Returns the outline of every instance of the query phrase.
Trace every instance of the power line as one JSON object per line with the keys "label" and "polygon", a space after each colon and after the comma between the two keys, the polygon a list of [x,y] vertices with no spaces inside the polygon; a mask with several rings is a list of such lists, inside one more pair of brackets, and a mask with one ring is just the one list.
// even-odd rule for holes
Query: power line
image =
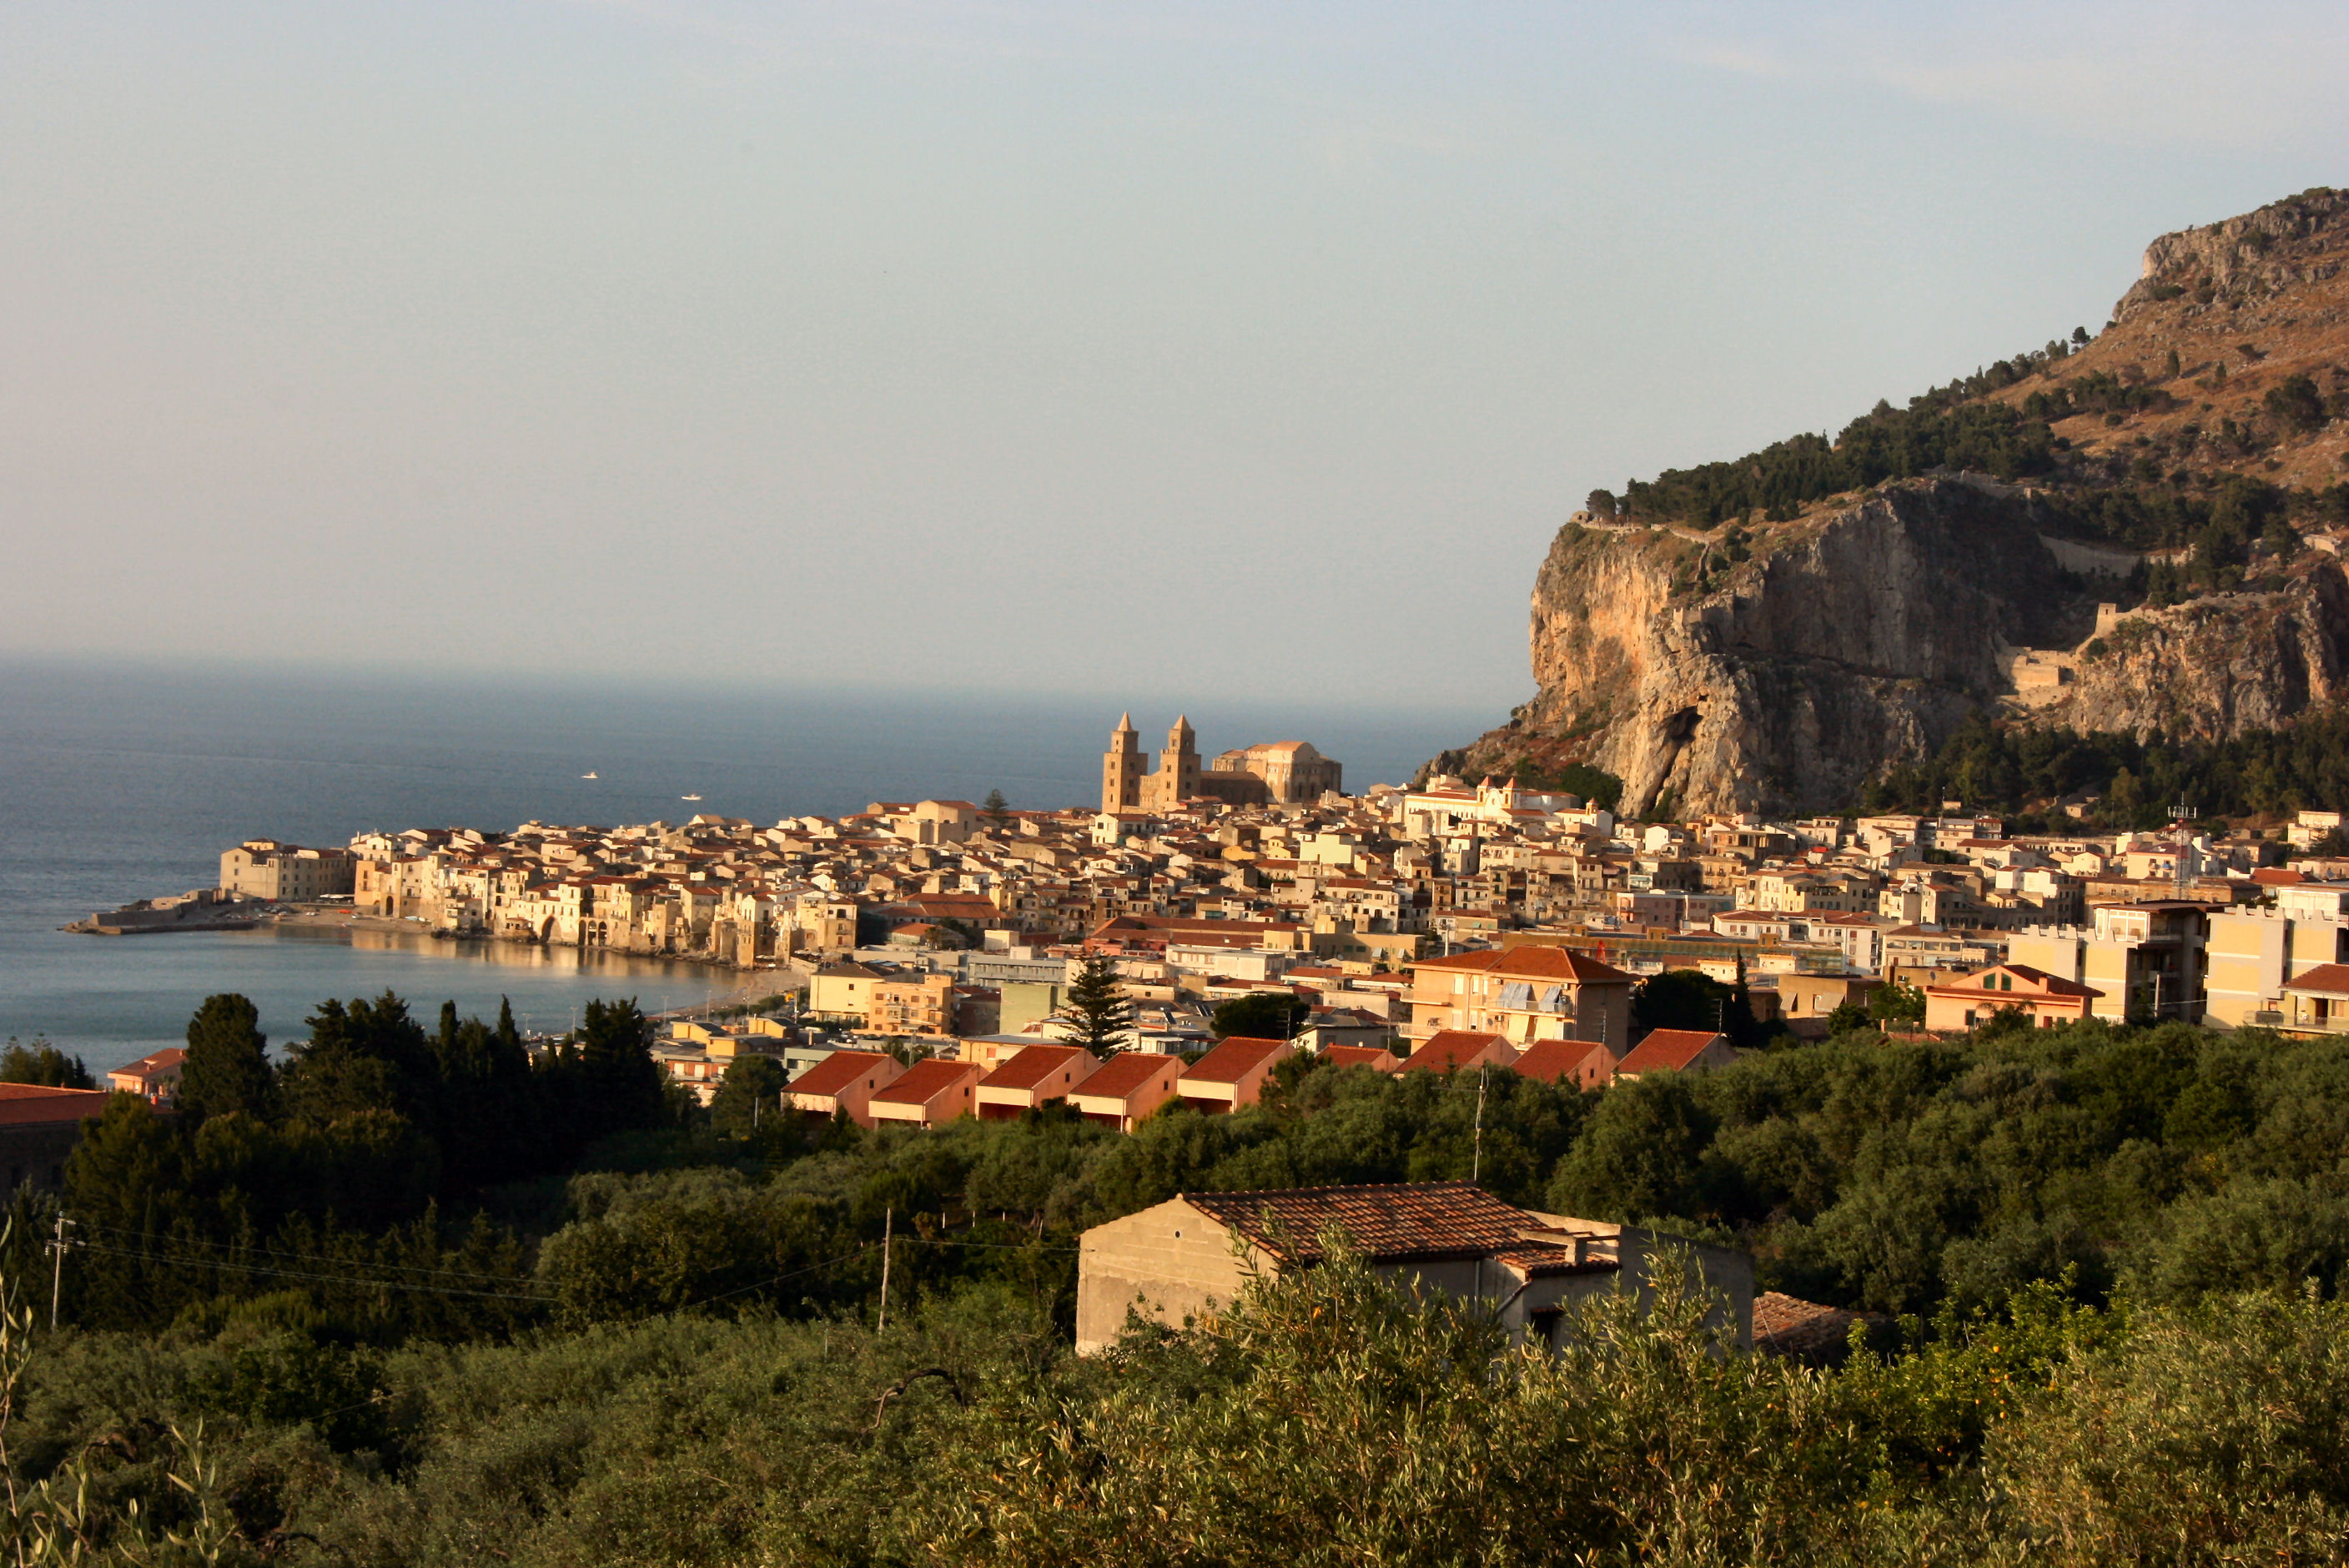
{"label": "power line", "polygon": [[229,1271],[251,1274],[292,1278],[351,1286],[363,1286],[418,1293],[518,1302],[554,1303],[558,1297],[515,1292],[492,1292],[372,1278],[350,1274],[328,1274],[231,1263],[212,1258],[171,1254],[115,1247],[87,1241],[69,1243],[71,1249],[140,1260],[144,1262]]}
{"label": "power line", "polygon": [[[376,1268],[496,1282],[510,1279],[512,1275],[411,1264],[347,1260],[324,1254],[303,1253],[260,1246],[248,1246],[196,1237],[173,1236],[164,1239],[164,1244],[178,1247],[192,1245],[231,1252],[241,1252],[314,1264],[358,1268]],[[147,1233],[78,1222],[83,1228],[115,1235],[148,1239]]]}

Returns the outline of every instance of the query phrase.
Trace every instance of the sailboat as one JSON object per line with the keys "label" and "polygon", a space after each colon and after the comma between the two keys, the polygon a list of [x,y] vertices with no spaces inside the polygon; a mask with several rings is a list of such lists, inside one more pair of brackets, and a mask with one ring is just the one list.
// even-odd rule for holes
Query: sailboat
{"label": "sailboat", "polygon": [[585,780],[596,780],[599,776],[597,772],[591,770],[580,776]]}

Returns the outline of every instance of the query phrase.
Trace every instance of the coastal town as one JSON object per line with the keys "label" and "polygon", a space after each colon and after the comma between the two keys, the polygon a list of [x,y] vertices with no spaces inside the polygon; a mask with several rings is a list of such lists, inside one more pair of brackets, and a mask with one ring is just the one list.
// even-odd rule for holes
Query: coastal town
{"label": "coastal town", "polygon": [[[502,835],[460,827],[363,832],[338,849],[254,839],[224,852],[213,912],[297,907],[470,940],[503,940],[694,960],[750,971],[761,1006],[669,1021],[656,1052],[671,1078],[707,1100],[740,1055],[778,1057],[802,1109],[862,1121],[1008,1115],[1063,1097],[1089,1116],[1124,1127],[1177,1096],[1224,1110],[1247,1104],[1284,1053],[1331,1052],[1392,1069],[1499,1066],[1593,1088],[1648,1069],[1703,1070],[1755,1037],[1825,1037],[1843,1016],[1959,1032],[2009,1010],[2043,1027],[2087,1017],[2331,1033],[2349,1016],[2349,861],[2327,858],[2340,813],[2303,810],[2292,823],[2235,834],[2008,834],[2002,820],[1947,801],[1941,814],[1768,820],[1748,814],[1634,823],[1574,794],[1487,778],[1344,791],[1342,764],[1296,740],[1201,757],[1190,723],[1178,718],[1154,759],[1122,717],[1103,754],[1098,804],[1048,811],[949,799],[873,802],[861,813],[760,823],[715,815],[611,829],[528,822]],[[1126,1063],[1064,1047],[1071,988],[1089,961],[1107,965],[1133,1009]],[[1631,989],[1664,971],[1695,971],[1725,990],[1708,1028],[1640,1029]],[[1218,1008],[1265,996],[1277,1039],[1217,1029]]]}

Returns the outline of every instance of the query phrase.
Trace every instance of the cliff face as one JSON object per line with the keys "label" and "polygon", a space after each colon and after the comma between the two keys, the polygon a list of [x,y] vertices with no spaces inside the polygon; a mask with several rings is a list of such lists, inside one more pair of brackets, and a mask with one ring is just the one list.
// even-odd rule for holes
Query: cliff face
{"label": "cliff face", "polygon": [[1531,650],[1540,696],[1458,760],[1472,774],[1528,759],[1540,766],[1584,759],[1625,779],[1625,810],[1673,810],[1826,809],[1846,803],[1887,757],[1929,748],[1998,686],[2002,645],[2045,645],[2076,610],[2057,588],[2058,570],[2031,526],[2028,506],[1951,480],[1892,485],[1737,567],[1717,591],[1698,598],[1674,593],[1674,577],[1711,546],[1666,530],[1567,526],[1557,536],[1537,580]]}
{"label": "cliff face", "polygon": [[2077,656],[2077,679],[2071,690],[2040,710],[2043,720],[2082,729],[2209,738],[2284,725],[2307,708],[2349,696],[2349,578],[2338,563],[2329,560],[2307,564],[2280,591],[2212,595],[2165,609],[2134,611],[2083,646]]}
{"label": "cliff face", "polygon": [[[2075,350],[2057,344],[1964,395],[2048,420],[2049,465],[2027,492],[1963,476],[1902,481],[1733,526],[1643,525],[1578,515],[1555,539],[1533,592],[1531,659],[1540,692],[1506,724],[1430,767],[1469,775],[1588,763],[1624,779],[1623,810],[1839,810],[1889,764],[1923,759],[1978,707],[2033,724],[2206,738],[2288,723],[2310,707],[2349,697],[2349,491],[2338,488],[2349,469],[2349,191],[2313,190],[2234,219],[2157,238],[2104,333]],[[2291,521],[2281,534],[2255,515],[2209,557],[2226,489],[2255,477]],[[2168,534],[2114,532],[2078,523],[2123,486],[2142,500],[2141,512],[2202,519]],[[2098,602],[2135,603],[2152,588],[2136,538],[2166,547],[2162,597],[2200,592],[2186,603],[2098,617]]]}
{"label": "cliff face", "polygon": [[1843,810],[1888,763],[1923,758],[1978,707],[2081,727],[2213,736],[2278,722],[2336,693],[2349,666],[2349,589],[2336,562],[2312,567],[2278,592],[2214,596],[2096,625],[2097,580],[2069,574],[2044,537],[2042,507],[2027,494],[1971,480],[1929,480],[1896,483],[1780,537],[1701,597],[1674,588],[1714,542],[1662,529],[1567,525],[1554,542],[1533,593],[1532,660],[1541,693],[1506,725],[1437,765],[1469,774],[1586,761],[1624,779],[1624,812]]}

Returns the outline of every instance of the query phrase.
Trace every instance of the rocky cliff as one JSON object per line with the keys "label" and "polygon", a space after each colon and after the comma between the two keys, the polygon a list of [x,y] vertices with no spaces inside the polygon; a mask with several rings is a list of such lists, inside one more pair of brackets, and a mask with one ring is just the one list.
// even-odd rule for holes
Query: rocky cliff
{"label": "rocky cliff", "polygon": [[1977,480],[1904,480],[1775,537],[1702,594],[1684,586],[1713,542],[1668,530],[1570,523],[1555,539],[1533,593],[1532,662],[1540,694],[1501,727],[1434,766],[1471,775],[1587,762],[1623,779],[1626,812],[1841,810],[1889,762],[1922,759],[1975,708],[2075,727],[2206,735],[2276,723],[2338,694],[2349,662],[2349,585],[2337,561],[2311,561],[2282,587],[2115,614],[2113,580],[2068,569],[2058,552],[2091,566],[2044,531],[2050,521],[2041,497]]}
{"label": "rocky cliff", "polygon": [[[1946,471],[1829,498],[1773,521],[1620,520],[1579,513],[1555,538],[1532,593],[1531,662],[1539,694],[1499,728],[1430,764],[1435,772],[1549,774],[1584,762],[1621,779],[1625,812],[1844,810],[1890,763],[1922,760],[1977,708],[2022,723],[2206,738],[2276,726],[2342,695],[2349,660],[2349,520],[2334,519],[2349,489],[2318,490],[2349,462],[2349,196],[2321,191],[2233,221],[2158,239],[2106,331],[2080,352],[2030,356],[1975,401],[2050,407],[2056,466],[2023,488]],[[2199,544],[2113,537],[2096,501],[2131,485],[2132,517],[2184,517]],[[2229,536],[2209,543],[2209,518],[2230,519],[2245,469],[2260,478],[2272,525],[2228,520]],[[2310,381],[2334,415],[2290,418],[2262,397],[2292,377]],[[2148,568],[2179,585],[2147,595]]]}

